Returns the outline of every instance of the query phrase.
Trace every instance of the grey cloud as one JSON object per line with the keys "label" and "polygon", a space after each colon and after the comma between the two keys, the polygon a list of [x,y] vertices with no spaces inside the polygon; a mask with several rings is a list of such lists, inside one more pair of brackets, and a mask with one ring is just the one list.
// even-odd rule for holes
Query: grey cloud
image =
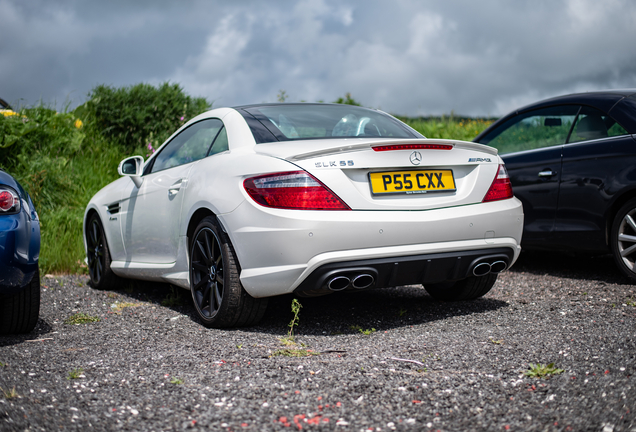
{"label": "grey cloud", "polygon": [[542,0],[511,2],[490,0],[472,1],[365,0],[243,1],[238,2],[194,1],[91,2],[72,0],[59,2],[0,0],[0,26],[5,34],[0,41],[0,96],[12,102],[20,100],[80,104],[94,84],[129,85],[141,82],[156,83],[167,80],[180,83],[187,92],[225,106],[276,100],[277,92],[284,89],[293,101],[332,101],[348,92],[364,104],[403,115],[427,115],[454,112],[469,115],[500,115],[509,110],[541,98],[572,92],[621,87],[636,87],[636,52],[631,48],[636,37],[636,4],[627,0]]}

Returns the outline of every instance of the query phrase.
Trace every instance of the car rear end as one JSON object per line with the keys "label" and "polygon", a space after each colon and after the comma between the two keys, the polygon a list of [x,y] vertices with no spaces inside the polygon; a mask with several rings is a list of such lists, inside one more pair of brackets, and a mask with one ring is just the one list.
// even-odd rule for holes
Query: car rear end
{"label": "car rear end", "polygon": [[0,334],[7,333],[19,333],[31,331],[36,324],[39,313],[39,277],[38,264],[40,248],[40,230],[38,217],[30,198],[17,182],[8,174],[0,170]]}
{"label": "car rear end", "polygon": [[257,144],[257,154],[287,162],[289,169],[248,177],[243,181],[246,201],[230,214],[221,217],[236,249],[241,266],[241,281],[247,292],[256,297],[294,292],[301,295],[319,295],[335,291],[417,284],[436,284],[500,272],[511,266],[518,257],[523,223],[522,204],[513,197],[505,168],[495,149],[475,143],[417,138],[360,138],[351,139],[298,140]]}

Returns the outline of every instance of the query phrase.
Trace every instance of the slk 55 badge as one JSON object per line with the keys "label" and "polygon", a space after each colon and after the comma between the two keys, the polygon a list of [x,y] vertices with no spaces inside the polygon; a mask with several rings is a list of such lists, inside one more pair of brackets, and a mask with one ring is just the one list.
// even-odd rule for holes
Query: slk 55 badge
{"label": "slk 55 badge", "polygon": [[354,164],[355,163],[351,160],[347,160],[349,161],[338,161],[320,162],[316,162],[315,165],[316,168],[328,167],[347,166],[353,166]]}

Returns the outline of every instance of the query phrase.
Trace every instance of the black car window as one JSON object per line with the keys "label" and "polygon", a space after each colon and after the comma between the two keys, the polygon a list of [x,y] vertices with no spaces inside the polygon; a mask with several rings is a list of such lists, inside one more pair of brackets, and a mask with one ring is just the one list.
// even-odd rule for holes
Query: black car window
{"label": "black car window", "polygon": [[627,131],[611,117],[599,110],[594,108],[585,106],[581,110],[578,116],[572,133],[568,142],[577,142],[622,135],[626,135]]}
{"label": "black car window", "polygon": [[159,154],[154,158],[151,172],[155,172],[195,161],[204,158],[207,154],[214,139],[223,127],[223,123],[217,119],[208,119],[196,123],[183,130],[161,149]]}
{"label": "black car window", "polygon": [[578,105],[564,105],[539,109],[519,114],[509,119],[480,140],[480,142],[497,148],[501,154],[561,145],[565,143],[573,123],[580,108]]}

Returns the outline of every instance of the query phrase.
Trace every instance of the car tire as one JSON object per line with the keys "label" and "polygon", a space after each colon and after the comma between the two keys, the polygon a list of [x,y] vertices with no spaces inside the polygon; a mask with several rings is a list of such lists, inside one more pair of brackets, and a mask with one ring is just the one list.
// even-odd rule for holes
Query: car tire
{"label": "car tire", "polygon": [[494,285],[497,279],[497,274],[490,273],[484,276],[472,276],[465,279],[454,282],[441,283],[437,284],[430,284],[425,286],[426,291],[436,300],[447,301],[459,301],[472,300],[483,296],[489,292]]}
{"label": "car tire", "polygon": [[195,230],[190,246],[190,277],[191,293],[197,314],[204,326],[211,328],[221,328],[247,326],[255,324],[263,317],[268,303],[268,298],[253,298],[243,288],[239,278],[240,270],[237,258],[228,236],[219,227],[215,217],[209,216],[201,221]]}
{"label": "car tire", "polygon": [[634,282],[636,281],[636,199],[631,199],[624,204],[617,213],[612,224],[610,243],[611,250],[617,265],[622,272],[624,274]]}
{"label": "car tire", "polygon": [[98,215],[94,214],[89,220],[86,230],[87,253],[90,282],[91,286],[97,289],[102,290],[113,289],[117,284],[119,279],[113,272],[111,268],[111,258],[110,253],[102,223]]}
{"label": "car tire", "polygon": [[39,316],[40,302],[40,283],[39,270],[36,270],[30,282],[17,293],[9,296],[0,296],[0,334],[29,333],[34,329]]}

